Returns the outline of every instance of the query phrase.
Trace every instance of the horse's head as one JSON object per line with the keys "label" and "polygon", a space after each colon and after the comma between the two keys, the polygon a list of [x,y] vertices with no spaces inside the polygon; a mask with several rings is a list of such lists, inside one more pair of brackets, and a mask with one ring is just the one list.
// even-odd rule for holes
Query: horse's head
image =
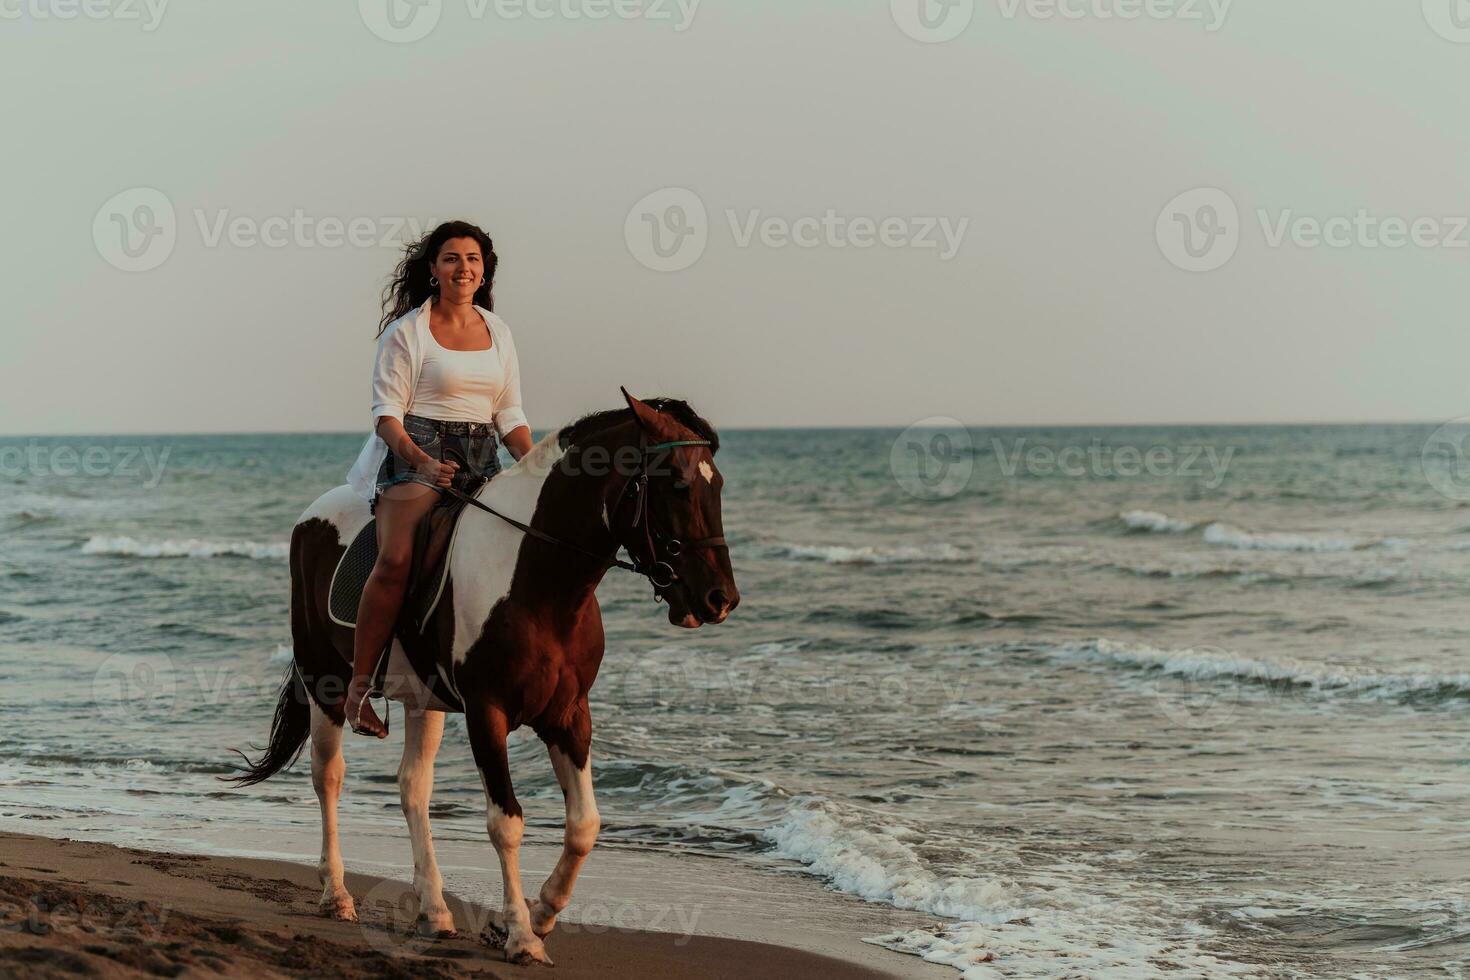
{"label": "horse's head", "polygon": [[682,411],[664,411],[622,390],[633,415],[639,435],[644,479],[641,489],[633,481],[618,506],[623,512],[617,515],[623,545],[640,565],[651,570],[656,590],[668,603],[670,623],[690,628],[723,622],[740,601],[723,536],[720,493],[723,479],[713,460],[719,438],[711,426],[681,403],[669,403]]}

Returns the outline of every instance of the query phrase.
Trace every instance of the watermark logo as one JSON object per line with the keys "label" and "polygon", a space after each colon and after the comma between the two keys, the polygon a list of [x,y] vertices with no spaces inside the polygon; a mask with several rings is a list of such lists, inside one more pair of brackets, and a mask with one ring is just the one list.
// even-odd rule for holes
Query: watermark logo
{"label": "watermark logo", "polygon": [[437,26],[442,15],[442,0],[358,0],[359,13],[363,22],[371,33],[383,40],[393,43],[414,43],[427,37]]}
{"label": "watermark logo", "polygon": [[[1470,215],[1381,215],[1361,207],[1352,211],[1324,216],[1301,213],[1292,208],[1257,208],[1253,212],[1261,233],[1259,243],[1270,249],[1394,251],[1406,248],[1454,251],[1470,249]],[[1225,192],[1212,188],[1200,188],[1178,196],[1165,207],[1158,218],[1156,234],[1160,250],[1173,265],[1190,272],[1211,272],[1230,262],[1242,243],[1244,228],[1236,202]]]}
{"label": "watermark logo", "polygon": [[177,221],[172,201],[162,192],[154,188],[134,187],[116,194],[101,206],[94,217],[93,240],[99,253],[110,265],[127,272],[148,271],[158,267],[171,255],[177,240]]}
{"label": "watermark logo", "polygon": [[904,34],[919,42],[931,44],[948,42],[960,36],[969,27],[975,12],[975,0],[890,0],[890,12],[895,23]]}
{"label": "watermark logo", "polygon": [[[971,220],[946,216],[879,216],[843,214],[832,208],[793,217],[768,213],[759,208],[725,208],[724,223],[734,248],[864,250],[871,248],[933,250],[941,262],[950,261],[960,252]],[[625,219],[624,236],[629,251],[639,263],[654,271],[671,272],[688,269],[702,256],[714,230],[704,200],[687,188],[666,188],[645,196],[632,208]]]}
{"label": "watermark logo", "polygon": [[1422,9],[1425,20],[1434,31],[1442,37],[1456,43],[1470,43],[1470,0],[1422,0]]}
{"label": "watermark logo", "polygon": [[629,212],[625,220],[624,235],[628,250],[639,263],[656,272],[676,272],[688,269],[698,261],[707,247],[709,236],[708,214],[703,199],[687,188],[671,187],[656,191],[639,200]]}
{"label": "watermark logo", "polygon": [[164,655],[115,654],[105,659],[94,674],[92,689],[95,711],[106,721],[119,723],[136,719],[138,715],[172,710],[177,692],[172,659]]}
{"label": "watermark logo", "polygon": [[951,498],[963,491],[972,476],[975,464],[972,439],[966,427],[956,419],[945,417],[930,417],[915,423],[904,430],[894,442],[890,451],[890,469],[899,486],[911,496],[925,500],[938,500]]}
{"label": "watermark logo", "polygon": [[313,215],[298,207],[289,213],[258,215],[237,214],[228,208],[193,208],[181,225],[170,197],[153,188],[134,188],[114,196],[100,208],[94,220],[93,235],[98,252],[113,266],[128,272],[151,271],[164,263],[175,251],[181,232],[197,231],[200,245],[211,250],[222,247],[283,249],[386,248],[398,251],[425,234],[425,223],[412,216]]}
{"label": "watermark logo", "polygon": [[1156,225],[1156,237],[1159,248],[1166,259],[1178,268],[1191,272],[1209,272],[1221,268],[1235,256],[1241,242],[1241,228],[1238,208],[1228,193],[1216,188],[1198,188],[1179,195],[1169,202],[1159,214]]}
{"label": "watermark logo", "polygon": [[[687,31],[693,24],[701,0],[465,0],[465,13],[472,22],[493,18],[499,22],[566,20],[573,22],[606,20],[643,21],[671,24],[676,33]],[[362,21],[375,36],[393,43],[412,43],[422,40],[438,28],[443,12],[443,0],[359,0],[359,11]]]}
{"label": "watermark logo", "polygon": [[1206,666],[1199,673],[1207,675],[1211,668],[1229,676],[1198,676],[1184,665],[1160,668],[1151,679],[1152,692],[1163,715],[1176,726],[1198,731],[1222,727],[1230,722],[1240,705],[1245,688],[1251,683],[1268,680],[1259,664],[1233,655],[1221,648],[1204,646],[1180,652],[1180,659],[1199,663]]}
{"label": "watermark logo", "polygon": [[1432,488],[1448,499],[1459,501],[1470,501],[1470,416],[1450,420],[1437,428],[1426,440],[1421,450],[1421,462],[1426,479]]}

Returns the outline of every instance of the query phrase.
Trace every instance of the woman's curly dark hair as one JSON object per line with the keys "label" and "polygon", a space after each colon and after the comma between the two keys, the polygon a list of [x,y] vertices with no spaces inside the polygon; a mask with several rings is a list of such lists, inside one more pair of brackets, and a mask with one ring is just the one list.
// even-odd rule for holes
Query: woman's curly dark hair
{"label": "woman's curly dark hair", "polygon": [[491,238],[475,224],[457,220],[442,223],[419,240],[408,245],[392,279],[384,290],[382,302],[383,314],[378,331],[379,338],[390,323],[424,303],[437,289],[431,282],[431,267],[445,243],[454,238],[471,237],[478,242],[482,251],[485,283],[476,290],[472,301],[477,305],[493,311],[492,289],[498,261]]}

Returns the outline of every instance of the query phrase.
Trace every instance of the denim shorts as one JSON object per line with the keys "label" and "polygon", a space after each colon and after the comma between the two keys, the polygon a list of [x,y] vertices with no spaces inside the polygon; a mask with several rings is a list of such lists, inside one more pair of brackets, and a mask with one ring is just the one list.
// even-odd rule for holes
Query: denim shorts
{"label": "denim shorts", "polygon": [[[451,487],[470,495],[501,469],[495,430],[490,424],[459,421],[442,421],[406,413],[401,424],[416,445],[436,460],[458,462],[458,468],[451,480]],[[444,497],[443,489],[437,486],[428,475],[418,472],[411,463],[389,450],[377,474],[373,505],[375,510],[377,496],[390,487],[404,483],[417,483],[432,487]]]}

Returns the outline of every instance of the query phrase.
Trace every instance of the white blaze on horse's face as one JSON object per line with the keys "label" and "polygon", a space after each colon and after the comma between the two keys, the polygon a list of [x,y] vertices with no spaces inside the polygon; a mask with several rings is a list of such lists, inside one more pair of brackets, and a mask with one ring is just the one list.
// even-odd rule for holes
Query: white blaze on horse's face
{"label": "white blaze on horse's face", "polygon": [[706,482],[713,482],[713,469],[709,461],[701,460],[698,465],[698,470],[700,474]]}

